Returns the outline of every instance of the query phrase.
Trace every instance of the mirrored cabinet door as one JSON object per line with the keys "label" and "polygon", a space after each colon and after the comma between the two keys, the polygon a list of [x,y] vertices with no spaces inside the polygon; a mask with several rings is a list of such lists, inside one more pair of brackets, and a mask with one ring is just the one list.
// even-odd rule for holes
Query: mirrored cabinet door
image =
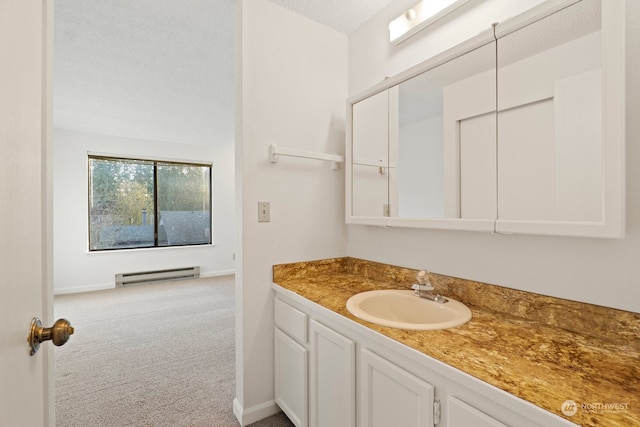
{"label": "mirrored cabinet door", "polygon": [[584,0],[521,29],[498,40],[498,163],[499,214],[501,219],[547,221],[602,221],[602,215],[602,45],[600,0]]}
{"label": "mirrored cabinet door", "polygon": [[397,139],[389,140],[389,157],[396,167],[390,170],[390,200],[397,200],[393,216],[404,218],[445,218],[494,219],[496,215],[495,192],[496,169],[495,120],[495,47],[493,43],[489,43],[441,64],[394,87],[398,101],[393,103],[398,108],[390,108],[390,117],[398,116],[389,122],[397,125]]}
{"label": "mirrored cabinet door", "polygon": [[414,219],[496,219],[496,210],[495,63],[495,43],[488,39],[484,43],[438,64],[425,65],[425,70],[373,95],[352,104],[351,214],[356,217],[384,217]]}
{"label": "mirrored cabinet door", "polygon": [[388,217],[389,195],[388,189],[389,173],[388,145],[389,127],[388,106],[389,102],[388,91],[384,90],[353,105],[352,110],[353,119],[352,124],[352,201],[351,212],[354,217]]}
{"label": "mirrored cabinet door", "polygon": [[[498,36],[497,45],[498,108],[497,139],[498,214],[497,231],[573,235],[610,234],[617,238],[622,232],[622,199],[613,196],[624,186],[621,178],[623,156],[619,150],[625,141],[615,134],[606,118],[607,113],[624,115],[624,111],[606,111],[604,97],[624,96],[605,83],[614,76],[621,60],[614,57],[617,47],[605,41],[603,27],[603,8],[612,6],[601,0],[580,0],[514,31]],[[606,160],[617,156],[617,165]],[[619,211],[613,214],[611,204]]]}

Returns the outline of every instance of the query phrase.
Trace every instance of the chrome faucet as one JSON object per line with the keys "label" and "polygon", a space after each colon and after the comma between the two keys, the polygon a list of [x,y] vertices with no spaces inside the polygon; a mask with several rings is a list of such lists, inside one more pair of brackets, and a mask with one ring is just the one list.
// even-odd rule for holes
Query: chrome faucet
{"label": "chrome faucet", "polygon": [[438,303],[445,303],[449,300],[442,295],[433,293],[434,288],[430,282],[429,274],[426,270],[422,270],[417,273],[416,277],[417,283],[412,285],[412,289],[414,290],[414,295],[423,298],[431,300]]}

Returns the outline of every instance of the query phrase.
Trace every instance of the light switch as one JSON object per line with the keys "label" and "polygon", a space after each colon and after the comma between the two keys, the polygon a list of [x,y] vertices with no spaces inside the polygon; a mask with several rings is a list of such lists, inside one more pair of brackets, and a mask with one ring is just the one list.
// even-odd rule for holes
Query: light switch
{"label": "light switch", "polygon": [[270,202],[258,202],[258,222],[270,222]]}

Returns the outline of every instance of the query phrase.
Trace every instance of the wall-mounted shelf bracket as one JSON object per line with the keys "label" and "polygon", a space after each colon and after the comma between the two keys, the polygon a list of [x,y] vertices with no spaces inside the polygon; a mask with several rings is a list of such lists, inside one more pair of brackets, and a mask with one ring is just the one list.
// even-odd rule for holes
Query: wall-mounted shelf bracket
{"label": "wall-mounted shelf bracket", "polygon": [[279,147],[275,144],[271,144],[269,147],[269,156],[270,162],[275,163],[279,162],[279,156],[286,156],[310,159],[328,161],[332,162],[332,170],[338,170],[340,163],[344,163],[344,156],[329,154],[312,152],[303,150],[291,149],[283,148]]}

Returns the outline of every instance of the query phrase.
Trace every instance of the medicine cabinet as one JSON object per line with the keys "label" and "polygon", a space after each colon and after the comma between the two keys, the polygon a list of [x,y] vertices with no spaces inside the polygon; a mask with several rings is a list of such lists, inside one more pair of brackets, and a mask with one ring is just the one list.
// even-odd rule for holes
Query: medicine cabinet
{"label": "medicine cabinet", "polygon": [[551,0],[493,27],[475,37],[347,100],[347,223],[492,232],[593,237],[622,237],[624,232],[624,168],[625,122],[624,87],[624,3],[601,0]]}

